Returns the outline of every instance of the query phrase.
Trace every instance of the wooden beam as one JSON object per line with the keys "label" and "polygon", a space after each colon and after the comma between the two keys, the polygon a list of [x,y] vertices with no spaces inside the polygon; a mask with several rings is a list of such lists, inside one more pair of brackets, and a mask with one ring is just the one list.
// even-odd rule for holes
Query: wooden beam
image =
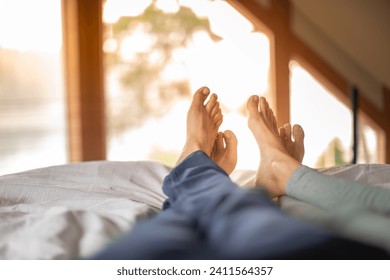
{"label": "wooden beam", "polygon": [[309,47],[299,38],[295,35],[291,33],[290,41],[291,59],[295,60],[299,63],[305,68],[322,84],[326,87],[341,101],[348,106],[350,106],[350,86],[347,80],[340,75],[321,57],[314,51]]}
{"label": "wooden beam", "polygon": [[106,145],[104,103],[103,66],[102,35],[102,0],[62,0],[64,49],[68,114],[68,124],[70,161],[78,161],[101,160],[106,158]]}

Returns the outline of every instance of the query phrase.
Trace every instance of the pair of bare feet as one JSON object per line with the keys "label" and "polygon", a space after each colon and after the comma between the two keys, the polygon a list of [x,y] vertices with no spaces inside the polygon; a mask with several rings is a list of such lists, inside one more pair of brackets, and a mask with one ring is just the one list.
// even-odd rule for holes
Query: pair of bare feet
{"label": "pair of bare feet", "polygon": [[[258,144],[261,156],[261,160],[256,177],[256,185],[265,187],[271,196],[279,196],[285,194],[285,187],[288,179],[292,174],[301,164],[304,153],[304,147],[303,143],[304,133],[302,128],[296,124],[292,129],[290,124],[286,124],[278,130],[275,117],[266,100],[264,97],[252,96],[248,99],[247,108],[249,112],[248,125],[254,136]],[[223,117],[216,94],[212,94],[207,102],[206,101],[210,94],[210,90],[205,86],[195,92],[192,102],[187,115],[187,137],[185,146],[179,158],[178,163],[195,151],[201,150],[205,153],[230,175],[237,163],[237,139],[232,131],[219,132],[219,128],[223,121]]]}

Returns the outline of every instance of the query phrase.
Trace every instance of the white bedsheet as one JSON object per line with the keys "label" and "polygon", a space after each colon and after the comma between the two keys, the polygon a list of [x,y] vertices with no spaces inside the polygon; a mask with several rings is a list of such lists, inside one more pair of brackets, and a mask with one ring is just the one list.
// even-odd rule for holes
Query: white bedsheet
{"label": "white bedsheet", "polygon": [[161,188],[161,182],[169,171],[167,167],[161,164],[152,162],[115,162],[100,161],[73,164],[44,168],[0,177],[0,259],[66,259],[87,256],[100,248],[118,234],[129,229],[139,216],[148,215],[159,210],[165,198]]}
{"label": "white bedsheet", "polygon": [[[169,173],[169,168],[157,162],[120,162],[98,161],[71,164],[44,168],[10,175],[0,176],[0,259],[68,259],[87,256],[94,253],[120,234],[131,228],[135,221],[141,217],[153,214],[160,210],[165,197],[161,189],[163,178]],[[326,169],[322,171],[326,174],[368,183],[374,186],[390,187],[390,165],[352,165]],[[324,224],[330,223],[329,217],[320,209],[308,204],[286,197],[282,202],[282,209],[299,218]],[[230,178],[244,188],[254,186],[255,171],[234,171]]]}

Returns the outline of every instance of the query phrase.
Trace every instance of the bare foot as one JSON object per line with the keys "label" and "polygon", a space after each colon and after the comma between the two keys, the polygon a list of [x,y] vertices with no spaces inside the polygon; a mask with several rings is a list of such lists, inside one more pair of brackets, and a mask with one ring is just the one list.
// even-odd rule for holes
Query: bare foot
{"label": "bare foot", "polygon": [[187,114],[187,136],[185,145],[177,163],[179,163],[184,160],[187,156],[196,151],[200,150],[204,152],[209,156],[210,156],[215,143],[220,125],[222,124],[223,116],[217,100],[218,98],[216,94],[212,94],[206,104],[204,104],[211,91],[206,87],[202,87],[195,92],[193,99]]}
{"label": "bare foot", "polygon": [[248,99],[247,106],[249,112],[248,125],[254,136],[257,142],[261,155],[260,165],[256,177],[256,185],[265,187],[272,196],[279,196],[285,194],[285,187],[288,180],[292,174],[301,164],[291,156],[289,154],[281,140],[276,125],[276,120],[272,111],[269,107],[268,103],[264,97],[253,96]]}
{"label": "bare foot", "polygon": [[301,126],[299,125],[294,125],[291,130],[291,125],[288,123],[283,126],[279,128],[279,134],[280,138],[288,153],[295,159],[299,162],[300,162],[301,164],[304,157],[305,148],[304,150],[304,132]]}
{"label": "bare foot", "polygon": [[219,132],[216,139],[211,155],[211,157],[226,173],[230,175],[234,169],[237,163],[237,139],[235,135],[232,131],[228,130],[224,132]]}

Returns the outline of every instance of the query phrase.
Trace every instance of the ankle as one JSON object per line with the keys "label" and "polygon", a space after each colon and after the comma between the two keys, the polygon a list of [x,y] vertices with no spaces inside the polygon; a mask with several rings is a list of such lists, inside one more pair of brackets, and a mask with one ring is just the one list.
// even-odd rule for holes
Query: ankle
{"label": "ankle", "polygon": [[285,195],[286,193],[286,186],[288,181],[297,168],[300,166],[300,163],[296,161],[296,160],[289,157],[284,158],[286,159],[281,158],[281,159],[273,162],[270,167],[270,173],[274,180],[276,188],[280,196],[281,195]]}

